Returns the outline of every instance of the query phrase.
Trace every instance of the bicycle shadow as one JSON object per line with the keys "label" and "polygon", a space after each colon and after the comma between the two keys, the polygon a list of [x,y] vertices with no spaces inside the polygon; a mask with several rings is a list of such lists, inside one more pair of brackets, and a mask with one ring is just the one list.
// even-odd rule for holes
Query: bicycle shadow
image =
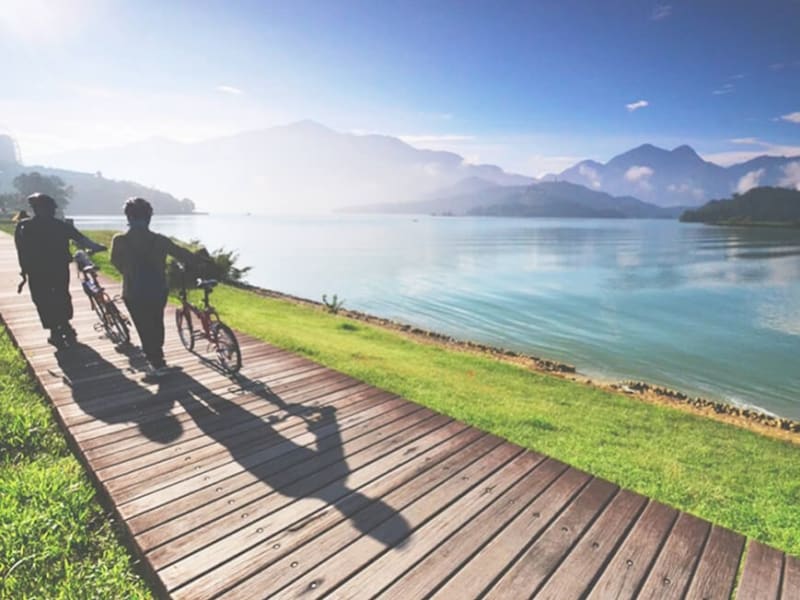
{"label": "bicycle shadow", "polygon": [[[262,382],[250,380],[239,373],[232,380],[241,391],[259,396],[277,407],[278,413],[266,418],[258,417],[235,402],[217,394],[186,373],[179,372],[169,377],[170,384],[177,383],[184,392],[176,398],[203,432],[224,446],[234,460],[274,491],[291,499],[316,498],[337,509],[346,496],[350,505],[359,507],[352,513],[341,512],[361,533],[372,537],[387,547],[401,547],[405,545],[411,532],[408,522],[395,510],[380,499],[371,499],[360,492],[347,487],[346,481],[351,472],[346,460],[335,408],[331,406],[310,406],[288,402]],[[303,424],[299,427],[315,437],[312,445],[299,444],[293,438],[298,436],[297,426],[292,437],[285,436],[279,425],[297,416]],[[252,457],[254,451],[280,445],[280,455],[256,464]],[[249,443],[241,443],[241,436],[225,434],[231,423],[236,423],[237,431],[246,429]]]}
{"label": "bicycle shadow", "polygon": [[144,360],[133,346],[116,350],[128,356],[129,368],[121,369],[107,360],[89,345],[79,342],[68,348],[57,350],[55,356],[62,374],[62,382],[70,388],[73,399],[84,413],[107,424],[133,423],[138,426],[140,433],[152,441],[167,445],[179,438],[183,431],[180,421],[170,412],[175,405],[175,394],[163,394],[155,393],[134,379],[140,374],[139,365]]}

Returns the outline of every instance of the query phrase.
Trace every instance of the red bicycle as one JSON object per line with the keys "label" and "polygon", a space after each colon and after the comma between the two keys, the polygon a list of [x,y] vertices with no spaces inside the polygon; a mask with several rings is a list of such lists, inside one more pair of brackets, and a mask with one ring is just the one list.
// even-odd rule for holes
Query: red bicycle
{"label": "red bicycle", "polygon": [[[240,370],[242,362],[240,348],[236,337],[232,330],[221,321],[215,308],[210,304],[209,297],[212,291],[218,282],[212,279],[197,279],[196,287],[203,290],[203,306],[199,307],[189,302],[185,280],[185,266],[178,264],[178,267],[184,275],[179,296],[182,305],[177,308],[175,314],[177,330],[182,343],[187,350],[194,352],[196,340],[204,340],[208,343],[207,352],[213,351],[223,370],[228,373],[235,373]],[[200,328],[195,330],[195,323],[199,324]]]}

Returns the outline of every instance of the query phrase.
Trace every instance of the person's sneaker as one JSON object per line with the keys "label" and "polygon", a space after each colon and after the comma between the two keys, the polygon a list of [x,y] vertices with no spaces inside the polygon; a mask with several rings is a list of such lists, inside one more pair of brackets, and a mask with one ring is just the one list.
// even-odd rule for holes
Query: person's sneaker
{"label": "person's sneaker", "polygon": [[164,377],[181,369],[180,367],[176,367],[164,365],[156,368],[150,365],[145,369],[145,374],[143,378],[144,381],[156,381]]}

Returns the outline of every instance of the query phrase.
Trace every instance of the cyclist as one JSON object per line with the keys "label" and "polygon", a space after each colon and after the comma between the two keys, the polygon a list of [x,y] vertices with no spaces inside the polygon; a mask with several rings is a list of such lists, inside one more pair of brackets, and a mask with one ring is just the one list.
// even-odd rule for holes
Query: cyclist
{"label": "cyclist", "polygon": [[57,203],[48,195],[37,193],[26,198],[34,214],[33,218],[23,218],[17,224],[14,237],[23,281],[18,289],[20,293],[26,281],[29,283],[31,295],[43,327],[51,332],[47,341],[58,349],[76,342],[76,333],[69,323],[73,316],[73,310],[69,288],[71,254],[69,250],[69,241],[73,240],[80,247],[94,251],[103,251],[106,247],[94,242],[81,233],[70,223],[55,218]]}
{"label": "cyclist", "polygon": [[145,379],[154,379],[171,372],[165,363],[163,351],[164,337],[164,311],[167,299],[168,289],[165,273],[167,254],[185,263],[195,265],[201,262],[193,253],[177,245],[165,236],[151,231],[149,227],[153,212],[152,206],[147,200],[137,197],[126,201],[124,208],[129,227],[128,231],[114,236],[111,248],[111,262],[123,274],[123,298],[140,339],[143,351],[149,364]]}

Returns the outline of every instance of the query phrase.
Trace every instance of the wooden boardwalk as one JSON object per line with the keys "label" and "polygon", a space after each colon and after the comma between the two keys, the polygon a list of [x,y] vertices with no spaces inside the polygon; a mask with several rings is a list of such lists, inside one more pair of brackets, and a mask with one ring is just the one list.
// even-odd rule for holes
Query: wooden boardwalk
{"label": "wooden boardwalk", "polygon": [[[52,402],[64,430],[103,494],[123,523],[159,594],[179,599],[297,597],[370,598],[633,598],[730,598],[745,548],[743,537],[423,408],[406,400],[246,336],[240,336],[245,364],[240,379],[228,379],[180,347],[168,308],[166,358],[184,370],[155,386],[141,382],[143,361],[138,352],[120,352],[92,327],[96,320],[73,275],[73,296],[80,347],[57,352],[47,344],[27,291],[16,296],[17,268],[11,237],[0,234],[0,313]],[[737,598],[788,600],[800,598],[800,561],[762,545],[750,542]]]}

